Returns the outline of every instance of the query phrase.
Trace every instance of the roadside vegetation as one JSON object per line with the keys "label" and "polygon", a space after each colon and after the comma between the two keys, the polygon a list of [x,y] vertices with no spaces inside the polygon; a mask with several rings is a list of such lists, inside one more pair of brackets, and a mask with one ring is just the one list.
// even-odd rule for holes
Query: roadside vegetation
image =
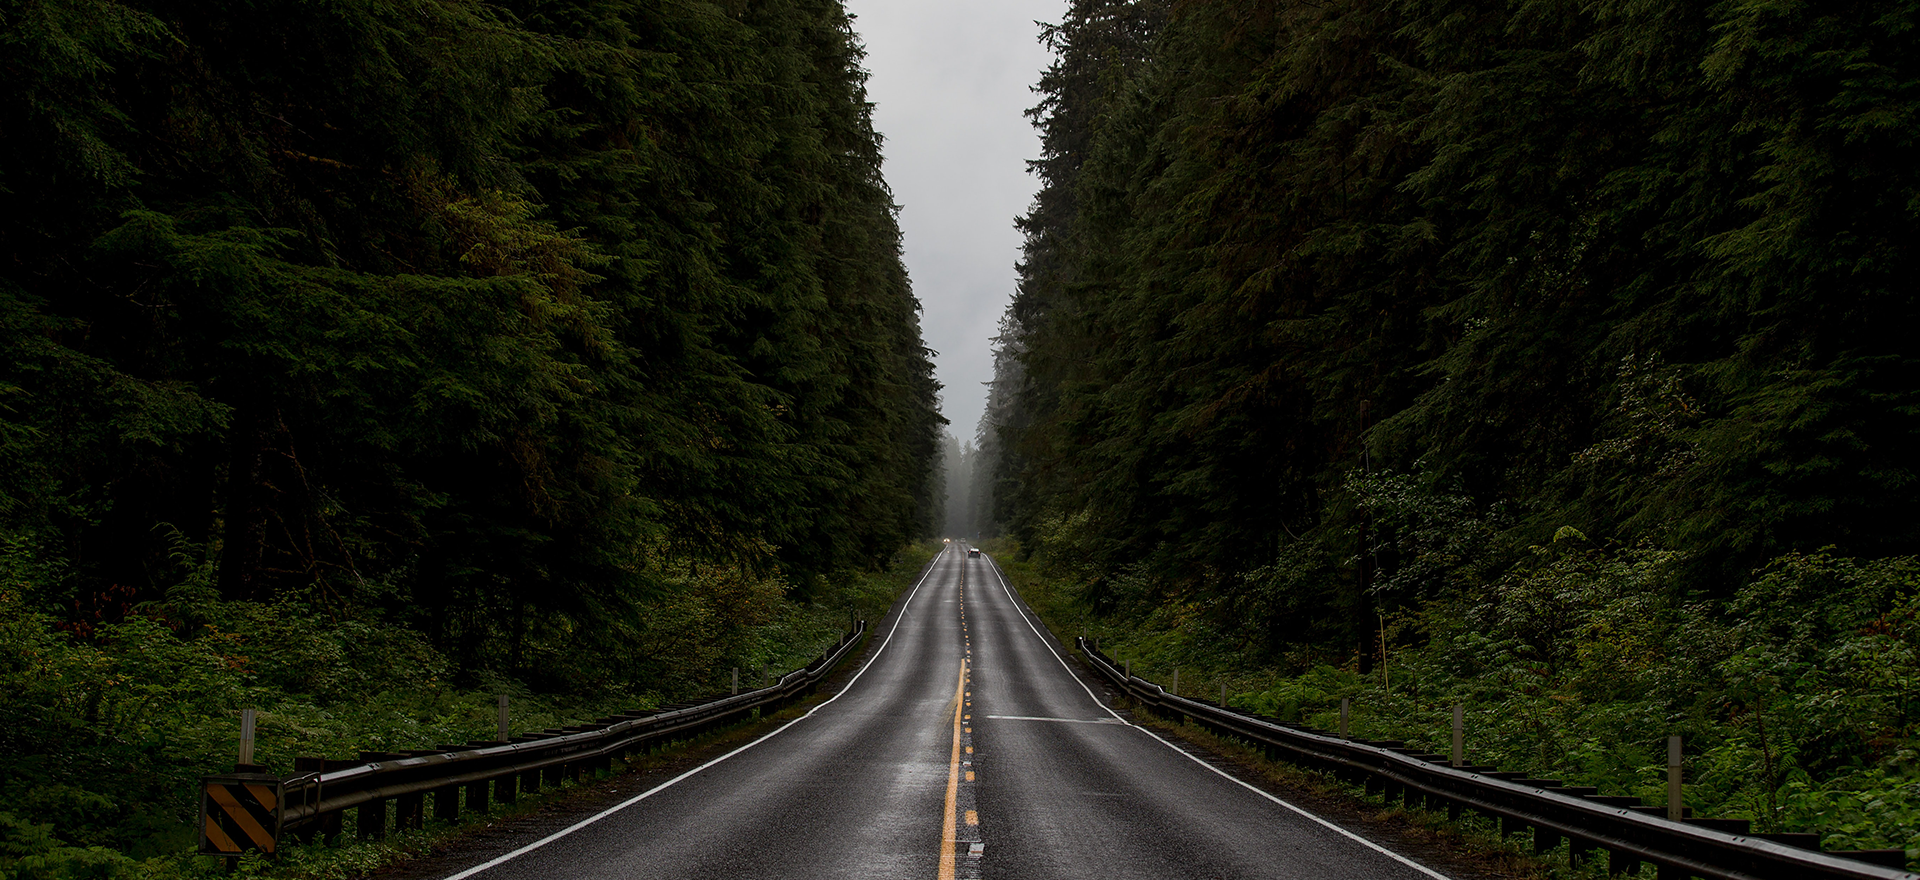
{"label": "roadside vegetation", "polygon": [[[9,646],[0,676],[0,736],[6,747],[7,801],[0,813],[0,876],[19,878],[199,876],[213,871],[214,860],[188,855],[196,844],[197,777],[233,769],[240,708],[258,709],[255,762],[285,772],[298,755],[350,759],[359,751],[407,750],[495,737],[497,694],[510,695],[513,732],[565,726],[615,712],[726,693],[737,666],[744,687],[755,687],[766,669],[779,674],[804,665],[837,640],[852,618],[877,622],[938,545],[918,545],[898,555],[885,572],[850,575],[807,603],[788,598],[786,582],[725,569],[687,575],[681,589],[652,607],[659,627],[637,632],[620,656],[571,660],[579,688],[544,693],[500,674],[463,678],[454,662],[417,632],[372,617],[328,619],[291,600],[277,605],[221,601],[202,584],[185,583],[80,641],[61,628],[62,620],[23,608],[17,568],[0,571],[0,643]],[[417,849],[435,836],[402,832],[386,843],[346,840],[344,847],[308,847],[277,862],[250,863],[249,873],[290,877],[358,876],[352,872]]]}
{"label": "roadside vegetation", "polygon": [[1066,639],[1084,632],[1135,673],[1168,687],[1176,669],[1182,694],[1226,702],[1231,708],[1336,730],[1341,699],[1350,699],[1353,736],[1397,740],[1444,754],[1450,749],[1452,706],[1466,706],[1468,761],[1665,804],[1665,736],[1678,733],[1685,743],[1686,803],[1695,815],[1752,819],[1756,831],[1816,832],[1827,849],[1901,848],[1920,858],[1920,739],[1915,736],[1920,660],[1920,560],[1901,558],[1864,562],[1820,554],[1785,556],[1761,571],[1730,601],[1720,604],[1675,599],[1670,585],[1678,562],[1668,553],[1595,550],[1569,535],[1469,596],[1433,603],[1384,621],[1392,649],[1384,663],[1363,664],[1307,649],[1276,658],[1242,632],[1214,624],[1203,608],[1138,603],[1103,615],[1089,612],[1084,581],[1037,560],[1000,561],[1033,607]]}

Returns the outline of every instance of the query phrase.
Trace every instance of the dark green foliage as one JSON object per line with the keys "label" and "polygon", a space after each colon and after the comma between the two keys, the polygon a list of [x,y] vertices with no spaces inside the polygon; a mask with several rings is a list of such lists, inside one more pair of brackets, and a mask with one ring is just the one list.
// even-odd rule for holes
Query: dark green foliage
{"label": "dark green foliage", "polygon": [[49,559],[70,563],[60,584],[37,584],[32,601],[107,620],[179,580],[167,535],[210,548],[225,598],[268,602],[291,596],[340,612],[373,604],[415,621],[467,668],[528,669],[529,643],[633,617],[676,559],[781,567],[806,589],[835,572],[875,566],[932,525],[936,395],[864,94],[859,47],[837,2],[791,2],[752,9],[595,2],[504,8],[447,0],[409,7],[373,2],[327,7],[21,2],[5,8],[9,87],[0,104],[0,317],[5,322],[0,517]]}
{"label": "dark green foliage", "polygon": [[[1908,450],[1920,445],[1913,346],[1915,201],[1913,7],[1895,0],[1821,7],[1768,3],[1371,2],[1162,4],[1139,1],[1077,4],[1049,35],[1061,58],[1039,85],[1045,189],[1027,219],[1028,257],[1002,346],[1007,399],[992,412],[1009,525],[1028,548],[1048,546],[1039,524],[1087,519],[1102,535],[1106,566],[1141,560],[1169,593],[1261,594],[1264,570],[1306,556],[1333,560],[1317,599],[1353,650],[1369,656],[1375,628],[1343,615],[1412,600],[1389,546],[1400,540],[1364,488],[1381,468],[1414,474],[1422,491],[1458,496],[1466,510],[1497,511],[1499,538],[1476,551],[1505,561],[1569,524],[1603,542],[1654,542],[1687,553],[1685,589],[1726,597],[1752,568],[1783,552],[1830,546],[1869,557],[1903,550],[1920,534]],[[1238,600],[1259,629],[1285,625]]]}
{"label": "dark green foliage", "polygon": [[[1075,2],[1048,38],[1060,57],[1038,85],[1043,190],[1029,216],[1021,286],[1001,335],[998,377],[980,441],[998,523],[1119,631],[1294,675],[1293,710],[1336,678],[1386,689],[1380,664],[1417,679],[1387,715],[1438,712],[1460,691],[1499,704],[1500,755],[1536,770],[1634,786],[1632,770],[1659,736],[1683,728],[1712,752],[1704,799],[1772,823],[1821,828],[1847,842],[1911,840],[1913,713],[1901,673],[1911,648],[1909,563],[1920,528],[1912,452],[1920,447],[1915,241],[1920,241],[1918,4],[1905,0],[1842,3],[1390,0],[1315,2]],[[1767,630],[1796,615],[1811,637]]]}
{"label": "dark green foliage", "polygon": [[[6,708],[47,722],[8,724],[6,792],[92,790],[109,761],[167,776],[131,778],[111,796],[177,816],[180,778],[217,768],[212,735],[249,699],[305,732],[288,740],[319,750],[374,747],[366,724],[329,726],[313,718],[379,691],[455,702],[507,683],[537,693],[686,697],[713,690],[729,669],[808,653],[874,599],[857,585],[935,523],[940,416],[860,68],[863,53],[837,0],[712,5],[586,0],[511,2],[178,3],[167,0],[0,0],[0,537],[5,549],[4,618],[19,626],[7,682],[47,691],[9,695]],[[52,686],[28,668],[52,657],[94,665]],[[90,708],[73,688],[127,684]],[[456,707],[390,706],[410,723]],[[0,831],[42,849],[30,827]]]}

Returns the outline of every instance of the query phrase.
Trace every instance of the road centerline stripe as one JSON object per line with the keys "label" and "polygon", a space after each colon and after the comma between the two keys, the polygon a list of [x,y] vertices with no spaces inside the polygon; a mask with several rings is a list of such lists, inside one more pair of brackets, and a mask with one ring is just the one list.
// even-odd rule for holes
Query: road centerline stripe
{"label": "road centerline stripe", "polygon": [[955,847],[957,838],[956,816],[960,771],[960,758],[962,742],[961,726],[967,680],[967,661],[962,659],[956,691],[949,778],[947,783],[938,876],[939,880],[954,880],[956,861]]}

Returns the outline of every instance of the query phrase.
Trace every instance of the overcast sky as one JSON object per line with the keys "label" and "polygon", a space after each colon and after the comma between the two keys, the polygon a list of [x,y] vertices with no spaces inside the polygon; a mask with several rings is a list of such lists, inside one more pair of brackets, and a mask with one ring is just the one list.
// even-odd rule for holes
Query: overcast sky
{"label": "overcast sky", "polygon": [[991,339],[1013,289],[1021,239],[1012,222],[1028,209],[1037,181],[1026,173],[1024,161],[1038,157],[1038,139],[1022,112],[1035,102],[1029,89],[1050,59],[1038,40],[1036,21],[1058,22],[1065,0],[846,0],[867,50],[869,99],[876,104],[875,124],[884,137],[885,175],[901,208],[906,263],[923,308],[922,325],[927,345],[933,349],[950,432],[965,441],[973,438],[992,373]]}

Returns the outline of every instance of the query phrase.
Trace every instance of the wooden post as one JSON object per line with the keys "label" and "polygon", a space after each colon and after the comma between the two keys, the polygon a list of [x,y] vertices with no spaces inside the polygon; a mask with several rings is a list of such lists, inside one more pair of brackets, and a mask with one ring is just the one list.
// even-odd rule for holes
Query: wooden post
{"label": "wooden post", "polygon": [[243,709],[241,713],[238,764],[243,765],[252,765],[254,761],[254,750],[256,723],[256,709]]}
{"label": "wooden post", "polygon": [[1173,668],[1170,693],[1177,696],[1179,683],[1179,669],[1177,666]]}
{"label": "wooden post", "polygon": [[497,717],[498,742],[507,742],[510,738],[510,719],[509,696],[503,693],[498,696]]}
{"label": "wooden post", "polygon": [[1339,737],[1343,740],[1349,739],[1350,698],[1342,698],[1339,714]]}
{"label": "wooden post", "polygon": [[489,783],[485,780],[469,783],[465,786],[466,790],[465,805],[467,810],[483,814],[489,810]]}
{"label": "wooden post", "polygon": [[738,696],[739,690],[739,668],[736,666],[732,668],[731,685],[731,693]]}
{"label": "wooden post", "polygon": [[1680,822],[1684,816],[1681,763],[1682,755],[1681,736],[1673,735],[1668,738],[1667,783],[1667,818],[1671,821]]}
{"label": "wooden post", "polygon": [[402,794],[394,799],[395,807],[395,830],[416,830],[423,827],[425,794],[421,793]]}
{"label": "wooden post", "polygon": [[432,797],[434,808],[434,815],[437,820],[450,821],[455,821],[459,818],[460,808],[460,792],[458,786],[448,786],[432,791]]}
{"label": "wooden post", "polygon": [[1458,768],[1464,766],[1464,704],[1456,704],[1453,708],[1451,766]]}
{"label": "wooden post", "polygon": [[363,804],[356,809],[358,837],[363,840],[375,840],[384,839],[386,832],[386,822],[387,800],[375,800]]}
{"label": "wooden post", "polygon": [[1391,696],[1390,668],[1387,638],[1387,632],[1383,613],[1380,618],[1381,658],[1381,669],[1383,677],[1383,684],[1386,695]]}
{"label": "wooden post", "polygon": [[1219,704],[1223,709],[1227,707],[1227,686],[1225,682],[1221,682],[1220,691],[1221,692]]}

